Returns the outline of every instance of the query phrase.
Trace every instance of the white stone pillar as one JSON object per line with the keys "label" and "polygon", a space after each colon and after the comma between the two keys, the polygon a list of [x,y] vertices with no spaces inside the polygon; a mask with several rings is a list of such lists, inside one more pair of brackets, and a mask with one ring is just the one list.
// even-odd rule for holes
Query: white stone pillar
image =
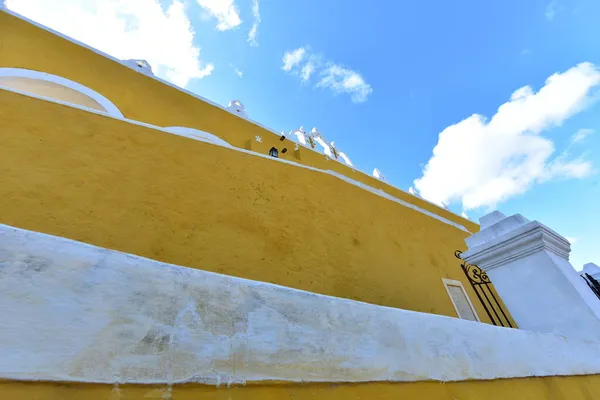
{"label": "white stone pillar", "polygon": [[571,337],[600,341],[600,301],[569,263],[570,243],[563,237],[537,221],[530,221],[518,214],[508,217],[497,211],[480,218],[481,230],[465,240],[469,250],[462,253],[462,258],[469,263],[477,265],[487,273],[506,306],[520,329],[558,334]]}

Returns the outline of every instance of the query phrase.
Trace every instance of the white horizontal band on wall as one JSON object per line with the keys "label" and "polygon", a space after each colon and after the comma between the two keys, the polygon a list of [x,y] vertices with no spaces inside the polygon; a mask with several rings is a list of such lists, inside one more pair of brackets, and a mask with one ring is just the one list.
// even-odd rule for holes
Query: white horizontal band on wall
{"label": "white horizontal band on wall", "polygon": [[446,317],[378,306],[296,290],[280,286],[166,264],[57,237],[0,225],[0,378],[23,380],[152,383],[198,382],[209,383],[272,380],[316,382],[414,381],[427,380],[451,381],[536,376],[600,374],[600,347],[597,343],[572,340],[557,336],[504,328]]}
{"label": "white horizontal band on wall", "polygon": [[123,115],[115,104],[99,93],[83,85],[63,77],[43,72],[18,68],[0,67],[0,77],[18,77],[44,81],[53,83],[67,87],[84,95],[92,99],[102,106],[109,115],[119,118],[123,118]]}
{"label": "white horizontal band on wall", "polygon": [[65,106],[78,109],[95,114],[119,120],[131,124],[145,127],[151,129],[206,142],[240,152],[270,160],[272,162],[278,162],[313,171],[327,174],[335,177],[355,186],[414,210],[437,220],[445,224],[452,226],[465,232],[470,233],[463,225],[456,223],[430,211],[424,209],[388,194],[384,191],[365,184],[350,178],[344,175],[331,170],[324,170],[280,158],[275,158],[268,155],[232,146],[223,140],[223,142],[203,140],[198,137],[194,137],[190,135],[178,133],[170,129],[190,129],[195,130],[194,128],[176,127],[165,128],[135,120],[110,115],[91,108],[75,104],[52,98],[39,95],[12,88],[0,87],[0,90],[3,90],[34,98],[59,104]]}
{"label": "white horizontal band on wall", "polygon": [[194,139],[212,143],[220,145],[226,147],[233,147],[229,143],[217,136],[213,134],[200,130],[187,127],[183,127],[174,126],[163,128],[164,130],[174,134]]}

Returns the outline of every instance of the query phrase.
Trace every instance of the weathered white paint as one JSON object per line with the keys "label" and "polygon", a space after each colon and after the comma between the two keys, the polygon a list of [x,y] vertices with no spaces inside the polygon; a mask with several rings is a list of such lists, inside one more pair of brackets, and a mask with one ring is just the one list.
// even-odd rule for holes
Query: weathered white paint
{"label": "weathered white paint", "polygon": [[0,77],[19,77],[50,82],[67,87],[78,92],[79,92],[92,99],[102,106],[107,113],[113,116],[122,118],[123,116],[119,109],[109,100],[97,92],[85,86],[78,83],[62,77],[42,72],[24,69],[16,68],[0,67]]}
{"label": "weathered white paint", "polygon": [[582,279],[574,270],[568,260],[570,245],[566,239],[537,221],[530,221],[519,214],[507,217],[497,211],[480,219],[482,230],[467,238],[468,251],[462,253],[462,258],[486,271],[515,321],[520,328],[538,332],[545,332],[559,334],[575,338],[582,338],[600,341],[600,302]]}
{"label": "weathered white paint", "polygon": [[166,127],[165,130],[171,133],[182,136],[202,141],[220,145],[224,147],[232,147],[229,143],[217,136],[201,130],[185,127]]}
{"label": "weathered white paint", "polygon": [[[448,225],[455,227],[464,231],[469,232],[463,225],[456,223],[445,218],[392,196],[380,190],[359,182],[333,171],[320,169],[283,159],[271,157],[260,153],[227,145],[220,144],[213,141],[210,143],[255,156],[261,157],[273,161],[285,163],[297,167],[331,175],[370,192],[398,203],[437,220]],[[0,87],[0,90],[4,90],[35,98],[63,105],[68,107],[75,108],[102,116],[120,120],[124,122],[171,134],[175,134],[179,136],[185,136],[170,131],[165,128],[122,117],[115,117],[84,106],[65,102],[57,99],[42,96],[10,88]]]}
{"label": "weathered white paint", "polygon": [[112,383],[241,382],[266,380],[348,382],[488,379],[533,376],[600,374],[600,344],[556,336],[503,328],[446,317],[389,308],[176,266],[88,245],[66,239],[0,225],[0,378],[26,380],[79,381]]}

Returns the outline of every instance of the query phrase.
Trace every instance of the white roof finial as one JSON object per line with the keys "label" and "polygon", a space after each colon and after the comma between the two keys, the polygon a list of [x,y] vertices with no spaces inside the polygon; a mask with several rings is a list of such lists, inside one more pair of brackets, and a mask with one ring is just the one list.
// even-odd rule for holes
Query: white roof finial
{"label": "white roof finial", "polygon": [[228,107],[227,107],[229,111],[235,114],[247,119],[248,115],[246,114],[244,105],[238,100],[233,100],[229,102]]}
{"label": "white roof finial", "polygon": [[139,59],[128,59],[126,60],[122,60],[122,63],[130,68],[143,73],[147,75],[154,76],[154,74],[151,66],[148,61]]}
{"label": "white roof finial", "polygon": [[376,168],[373,171],[372,175],[376,178],[382,181],[384,181],[386,180],[382,173]]}
{"label": "white roof finial", "polygon": [[306,137],[306,135],[304,131],[303,126],[300,126],[297,130],[290,132],[290,136],[296,135],[297,139],[299,143],[306,146],[307,142]]}

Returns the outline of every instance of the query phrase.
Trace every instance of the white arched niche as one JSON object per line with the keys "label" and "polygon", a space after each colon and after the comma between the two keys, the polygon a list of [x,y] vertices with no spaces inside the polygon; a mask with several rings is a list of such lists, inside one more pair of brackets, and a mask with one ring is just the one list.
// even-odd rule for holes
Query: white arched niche
{"label": "white arched niche", "polygon": [[97,92],[89,88],[78,83],[62,77],[42,72],[25,69],[15,68],[8,68],[2,67],[0,70],[0,88],[4,87],[6,88],[54,99],[63,102],[81,106],[98,111],[103,112],[115,117],[124,118],[119,109],[109,100]]}
{"label": "white arched niche", "polygon": [[162,128],[167,131],[174,134],[186,137],[193,139],[211,143],[222,146],[227,147],[233,147],[229,143],[217,136],[213,134],[203,131],[197,129],[185,127],[181,127],[173,126],[175,127],[170,127]]}

